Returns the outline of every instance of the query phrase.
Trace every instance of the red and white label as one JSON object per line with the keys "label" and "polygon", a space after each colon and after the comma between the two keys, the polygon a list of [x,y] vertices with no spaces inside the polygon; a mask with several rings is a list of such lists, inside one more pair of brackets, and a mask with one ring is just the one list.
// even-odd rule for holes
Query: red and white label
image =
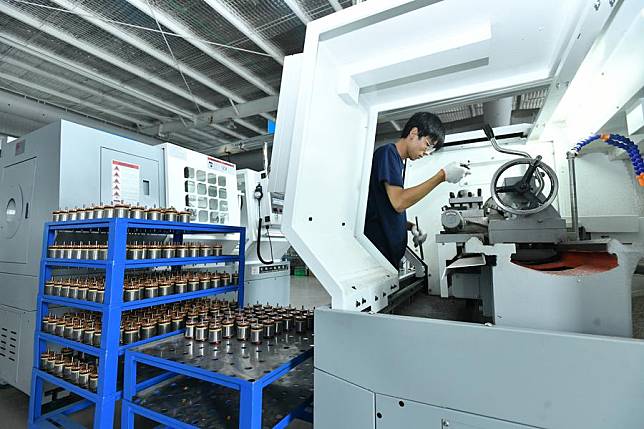
{"label": "red and white label", "polygon": [[119,202],[138,203],[140,198],[140,166],[138,165],[116,160],[112,160],[112,201]]}
{"label": "red and white label", "polygon": [[208,165],[209,169],[216,170],[224,173],[233,174],[235,173],[236,168],[235,164],[234,164],[209,156],[208,159]]}

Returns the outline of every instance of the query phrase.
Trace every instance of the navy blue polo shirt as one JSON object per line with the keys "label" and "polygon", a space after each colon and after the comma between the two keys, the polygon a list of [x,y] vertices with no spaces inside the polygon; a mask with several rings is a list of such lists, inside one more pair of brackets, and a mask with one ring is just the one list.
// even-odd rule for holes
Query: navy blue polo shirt
{"label": "navy blue polo shirt", "polygon": [[374,152],[371,171],[364,233],[381,253],[398,269],[401,260],[404,255],[407,244],[407,221],[405,212],[399,213],[395,211],[386,192],[384,184],[387,183],[392,186],[403,187],[403,162],[394,144],[389,144],[379,148]]}

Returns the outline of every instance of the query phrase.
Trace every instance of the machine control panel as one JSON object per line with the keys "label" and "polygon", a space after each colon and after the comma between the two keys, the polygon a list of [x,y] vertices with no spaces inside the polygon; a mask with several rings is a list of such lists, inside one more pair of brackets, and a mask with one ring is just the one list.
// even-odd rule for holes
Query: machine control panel
{"label": "machine control panel", "polygon": [[253,274],[259,274],[279,272],[288,271],[289,269],[289,264],[273,264],[269,265],[265,265],[257,267],[253,267]]}

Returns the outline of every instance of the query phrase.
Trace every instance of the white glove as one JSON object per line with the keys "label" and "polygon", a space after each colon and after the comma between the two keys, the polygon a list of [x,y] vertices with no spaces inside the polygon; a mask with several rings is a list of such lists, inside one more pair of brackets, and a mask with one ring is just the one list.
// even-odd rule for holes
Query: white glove
{"label": "white glove", "polygon": [[450,183],[457,183],[472,172],[464,165],[468,165],[466,164],[458,162],[452,162],[443,168],[445,175],[445,180]]}
{"label": "white glove", "polygon": [[427,234],[420,228],[415,225],[411,227],[411,232],[413,236],[413,242],[415,247],[417,247],[425,242],[427,238]]}

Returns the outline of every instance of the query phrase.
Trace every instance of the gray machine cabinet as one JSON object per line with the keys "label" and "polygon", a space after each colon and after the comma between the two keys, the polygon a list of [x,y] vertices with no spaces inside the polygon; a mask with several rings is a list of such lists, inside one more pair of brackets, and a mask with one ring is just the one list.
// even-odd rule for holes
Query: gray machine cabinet
{"label": "gray machine cabinet", "polygon": [[523,429],[534,428],[534,426],[527,426],[460,412],[384,395],[376,395],[375,403],[376,409],[376,429],[443,429],[447,428],[452,429]]}
{"label": "gray machine cabinet", "polygon": [[0,331],[12,336],[0,339],[0,350],[7,348],[0,355],[0,381],[5,381],[28,393],[31,374],[36,302],[44,223],[50,221],[52,210],[111,201],[112,170],[111,165],[113,160],[134,164],[140,167],[139,199],[127,203],[138,203],[149,206],[165,206],[165,198],[163,154],[161,148],[147,145],[128,139],[66,121],[58,121],[3,145],[0,157],[0,304]]}
{"label": "gray machine cabinet", "polygon": [[374,406],[374,394],[368,390],[332,376],[322,371],[314,370],[314,379],[315,392],[314,399],[314,427],[319,428],[347,429],[364,428],[370,428],[374,426],[375,415]]}
{"label": "gray machine cabinet", "polygon": [[[493,326],[410,317],[323,309],[316,309],[315,314],[315,371],[357,387],[336,392],[332,389],[320,390],[315,386],[315,414],[330,410],[338,404],[355,402],[361,407],[363,391],[482,417],[479,422],[467,423],[476,428],[503,427],[501,422],[512,422],[517,426],[562,429],[644,428],[644,341],[630,339],[539,330]],[[355,429],[375,427],[365,418]],[[498,421],[498,425],[488,424],[485,419]],[[322,429],[335,426],[320,425]]]}

